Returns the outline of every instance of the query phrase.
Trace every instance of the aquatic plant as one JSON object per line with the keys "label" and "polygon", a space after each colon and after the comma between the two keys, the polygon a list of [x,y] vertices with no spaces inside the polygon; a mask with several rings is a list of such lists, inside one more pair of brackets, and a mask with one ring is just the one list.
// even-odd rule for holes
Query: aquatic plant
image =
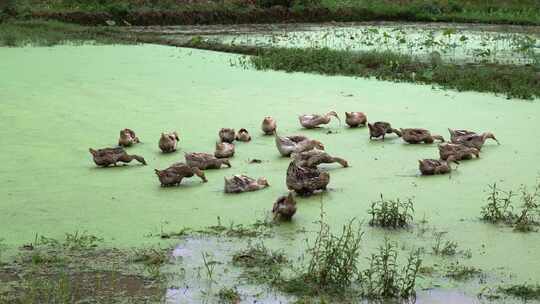
{"label": "aquatic plant", "polygon": [[443,236],[448,232],[435,232],[434,234],[435,240],[435,244],[432,248],[434,254],[436,255],[449,256],[453,256],[457,253],[457,249],[458,245],[455,241],[443,240]]}
{"label": "aquatic plant", "polygon": [[278,251],[272,251],[261,242],[255,245],[249,244],[248,243],[248,247],[235,253],[232,258],[232,261],[234,265],[246,267],[258,267],[262,268],[272,266],[278,264],[282,264],[287,262],[287,258],[282,252]]}
{"label": "aquatic plant", "polygon": [[399,228],[403,228],[409,225],[413,220],[414,207],[413,200],[409,198],[402,202],[399,198],[392,200],[385,200],[382,194],[380,196],[380,200],[372,202],[370,210],[368,212],[371,216],[369,223],[372,226],[377,226],[385,228],[391,228],[395,229]]}
{"label": "aquatic plant", "polygon": [[415,295],[416,280],[418,276],[422,261],[420,253],[420,250],[412,251],[409,256],[406,264],[400,269],[398,258],[397,245],[386,238],[384,244],[380,246],[378,252],[374,254],[369,258],[370,264],[369,268],[363,271],[360,275],[358,279],[362,288],[362,293],[365,297],[372,298],[408,298]]}
{"label": "aquatic plant", "polygon": [[452,279],[461,281],[470,279],[473,277],[478,275],[482,273],[483,272],[479,269],[472,266],[470,266],[462,265],[457,261],[453,263],[452,263],[447,267],[446,271],[445,276]]}
{"label": "aquatic plant", "polygon": [[532,191],[529,191],[526,186],[522,186],[520,190],[521,194],[520,198],[522,202],[521,211],[514,224],[514,229],[521,232],[527,232],[536,230],[532,227],[539,224],[538,218],[540,215],[540,180],[538,180],[537,183]]}
{"label": "aquatic plant", "polygon": [[219,299],[219,303],[230,304],[235,304],[240,302],[241,298],[239,293],[236,288],[231,288],[223,287],[218,291],[217,295]]}
{"label": "aquatic plant", "polygon": [[214,282],[213,274],[215,269],[215,266],[220,263],[219,262],[209,259],[212,257],[210,253],[206,252],[202,252],[201,254],[203,262],[204,268],[206,272],[207,277],[210,282]]}
{"label": "aquatic plant", "polygon": [[498,187],[496,183],[488,186],[489,188],[489,193],[487,199],[487,204],[484,206],[482,206],[481,213],[482,219],[489,222],[494,223],[504,222],[508,223],[514,220],[515,215],[513,213],[512,198],[516,195],[511,191],[505,191]]}
{"label": "aquatic plant", "polygon": [[537,285],[527,284],[520,284],[522,285],[502,286],[498,287],[497,290],[499,292],[507,295],[516,297],[526,301],[535,300],[540,300],[540,285],[536,284]]}

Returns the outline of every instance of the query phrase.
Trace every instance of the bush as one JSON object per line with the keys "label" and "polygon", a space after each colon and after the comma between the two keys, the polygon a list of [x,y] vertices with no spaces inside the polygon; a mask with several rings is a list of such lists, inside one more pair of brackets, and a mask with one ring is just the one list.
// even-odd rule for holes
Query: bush
{"label": "bush", "polygon": [[368,212],[372,217],[369,223],[372,226],[379,226],[385,228],[395,228],[393,229],[402,228],[408,226],[413,219],[414,208],[412,198],[402,202],[399,198],[394,200],[384,200],[382,193],[379,201],[372,202],[371,208]]}

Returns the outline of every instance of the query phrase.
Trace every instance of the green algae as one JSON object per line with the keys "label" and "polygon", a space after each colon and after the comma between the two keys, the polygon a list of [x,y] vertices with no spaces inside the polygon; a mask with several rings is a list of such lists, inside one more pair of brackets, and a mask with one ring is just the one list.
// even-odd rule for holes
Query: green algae
{"label": "green algae", "polygon": [[[2,139],[0,209],[1,236],[11,248],[32,240],[36,233],[60,239],[68,231],[87,231],[104,238],[106,243],[122,247],[137,246],[160,241],[144,236],[183,227],[198,229],[213,225],[218,215],[225,223],[250,224],[266,215],[277,197],[286,193],[285,174],[289,159],[278,157],[273,138],[260,135],[259,125],[265,115],[275,116],[281,134],[301,133],[325,142],[328,152],[349,160],[351,168],[323,167],[331,173],[330,192],[313,197],[298,199],[298,211],[293,222],[277,227],[273,247],[303,248],[295,238],[298,229],[314,229],[322,198],[328,223],[336,229],[352,217],[367,219],[370,205],[382,193],[387,197],[414,197],[416,218],[425,215],[433,225],[448,232],[447,237],[459,242],[460,248],[470,248],[473,254],[465,264],[489,271],[501,267],[515,275],[510,280],[515,283],[539,279],[537,254],[540,235],[536,233],[523,235],[504,228],[487,225],[478,220],[487,185],[496,182],[508,188],[530,183],[538,174],[537,160],[540,155],[540,138],[529,135],[540,112],[538,100],[528,102],[511,100],[486,94],[440,91],[423,86],[341,77],[329,77],[297,73],[266,72],[238,69],[228,64],[239,56],[201,51],[146,45],[142,46],[96,46],[0,49],[0,135]],[[451,176],[418,177],[417,159],[437,157],[437,146],[408,145],[397,139],[369,142],[367,129],[348,129],[331,123],[326,129],[300,130],[296,114],[329,111],[366,111],[369,120],[388,120],[396,127],[423,127],[444,134],[447,127],[495,132],[502,145],[486,144],[479,160],[463,162]],[[232,169],[206,172],[209,182],[187,181],[178,188],[161,188],[153,172],[183,159],[183,152],[212,152],[220,127],[248,128],[254,139],[249,143],[238,143]],[[88,149],[115,145],[120,128],[134,128],[143,143],[128,149],[130,153],[142,154],[150,164],[101,169],[93,164]],[[235,195],[223,194],[223,177],[239,173],[267,177],[271,187],[265,191]],[[363,241],[367,251],[374,250],[386,236],[412,247],[422,243],[411,233],[368,228]],[[181,139],[179,153],[161,155],[157,146],[160,132],[178,129]],[[439,259],[427,256],[426,266]],[[264,160],[259,164],[248,163],[253,158]]]}

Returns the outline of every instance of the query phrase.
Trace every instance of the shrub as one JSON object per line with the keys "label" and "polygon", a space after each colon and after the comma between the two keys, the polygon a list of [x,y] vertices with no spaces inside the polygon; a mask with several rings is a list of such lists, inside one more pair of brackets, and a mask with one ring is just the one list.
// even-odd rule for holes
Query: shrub
{"label": "shrub", "polygon": [[405,201],[401,201],[399,198],[394,200],[384,200],[382,193],[379,201],[372,202],[371,208],[368,212],[372,217],[369,223],[372,226],[379,226],[385,228],[402,228],[408,226],[413,219],[414,208],[412,199],[410,197]]}

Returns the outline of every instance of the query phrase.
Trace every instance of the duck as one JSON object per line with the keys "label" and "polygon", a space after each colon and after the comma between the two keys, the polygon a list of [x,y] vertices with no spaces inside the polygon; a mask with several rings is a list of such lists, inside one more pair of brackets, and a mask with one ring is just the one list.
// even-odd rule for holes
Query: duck
{"label": "duck", "polygon": [[202,170],[211,169],[220,169],[224,165],[231,169],[231,165],[228,159],[224,158],[216,158],[214,155],[206,153],[185,153],[184,156],[185,156],[186,164],[191,167],[196,167]]}
{"label": "duck", "polygon": [[330,175],[326,172],[321,172],[318,168],[306,167],[300,166],[296,161],[292,161],[289,165],[287,171],[286,180],[286,184],[289,190],[295,191],[297,194],[307,196],[312,194],[316,191],[325,191],[330,180]]}
{"label": "duck", "polygon": [[246,142],[252,141],[251,140],[251,136],[250,136],[248,131],[245,128],[241,128],[237,133],[235,138],[237,141]]}
{"label": "duck", "polygon": [[116,147],[114,148],[109,148],[95,149],[89,148],[89,151],[93,158],[94,163],[98,166],[103,167],[107,167],[111,165],[116,166],[118,162],[126,163],[130,163],[133,159],[144,165],[148,165],[142,156],[134,155],[129,155],[123,147]]}
{"label": "duck", "polygon": [[322,150],[324,150],[324,146],[321,142],[314,140],[310,140],[308,137],[300,135],[284,136],[279,136],[276,132],[275,136],[275,140],[276,146],[280,154],[285,157],[288,157],[294,152],[298,153],[304,151],[315,148]]}
{"label": "duck", "polygon": [[179,186],[183,179],[192,177],[196,175],[201,179],[204,184],[207,180],[203,171],[196,167],[192,167],[182,162],[178,162],[170,166],[166,169],[162,170],[154,169],[155,173],[160,181],[162,187]]}
{"label": "duck", "polygon": [[452,139],[452,143],[455,143],[465,145],[465,146],[475,148],[480,151],[482,148],[484,144],[487,139],[492,139],[496,141],[499,146],[501,144],[500,143],[496,138],[493,133],[489,132],[485,132],[480,134],[475,133],[456,136]]}
{"label": "duck", "polygon": [[367,117],[365,113],[361,112],[345,112],[346,120],[346,124],[350,126],[351,128],[355,128],[361,126],[365,126],[367,122]]}
{"label": "duck", "polygon": [[235,150],[235,145],[231,143],[223,142],[216,142],[215,150],[214,155],[217,158],[229,158],[234,156]]}
{"label": "duck", "polygon": [[467,135],[477,134],[476,132],[464,129],[452,129],[448,128],[448,130],[450,134],[450,141],[452,141],[452,142],[458,137],[464,136]]}
{"label": "duck", "polygon": [[298,153],[293,153],[293,159],[297,162],[299,166],[315,168],[319,165],[324,163],[326,164],[335,163],[339,163],[343,168],[350,167],[348,163],[345,159],[338,157],[334,157],[330,155],[324,151],[317,149],[313,149],[311,150]]}
{"label": "duck", "polygon": [[276,122],[274,118],[270,116],[268,116],[264,118],[262,122],[261,127],[262,130],[265,135],[272,135],[275,133],[277,126]]}
{"label": "duck", "polygon": [[296,203],[294,199],[293,192],[290,191],[287,196],[282,196],[277,199],[273,205],[272,211],[274,220],[283,220],[288,221],[292,219],[297,210]]}
{"label": "duck", "polygon": [[451,172],[452,168],[449,162],[455,162],[453,163],[459,164],[455,157],[455,156],[451,155],[445,160],[427,159],[419,160],[419,169],[422,175],[427,175],[446,174]]}
{"label": "duck", "polygon": [[420,144],[418,143],[432,144],[435,140],[439,140],[441,142],[445,141],[443,137],[439,135],[432,135],[429,130],[418,128],[409,128],[403,129],[401,127],[400,132],[402,135],[402,139],[406,142],[412,144]]}
{"label": "duck", "polygon": [[319,127],[320,125],[327,124],[330,122],[332,117],[336,117],[340,122],[340,119],[338,115],[335,111],[331,111],[326,114],[322,115],[318,114],[308,114],[300,115],[299,118],[300,123],[302,127],[309,129],[311,129]]}
{"label": "duck", "polygon": [[219,134],[218,134],[221,141],[222,142],[232,143],[235,139],[235,130],[230,128],[222,128],[219,132]]}
{"label": "duck", "polygon": [[118,146],[124,147],[128,147],[140,142],[139,138],[138,138],[133,130],[127,128],[120,131],[120,134],[118,142]]}
{"label": "duck", "polygon": [[179,137],[177,132],[175,131],[174,131],[170,133],[161,133],[161,136],[159,142],[159,147],[163,153],[168,153],[175,152],[177,149],[177,145],[179,141]]}
{"label": "duck", "polygon": [[239,193],[257,191],[265,188],[269,186],[269,184],[266,178],[262,177],[256,180],[255,179],[245,175],[235,175],[229,178],[225,177],[225,184],[224,189],[225,193]]}
{"label": "duck", "polygon": [[447,160],[449,156],[453,156],[457,160],[466,160],[471,159],[474,157],[479,158],[479,150],[475,148],[466,146],[462,144],[447,143],[443,143],[438,145],[440,159]]}
{"label": "duck", "polygon": [[370,133],[370,140],[373,138],[377,138],[382,137],[383,142],[387,133],[388,134],[394,133],[398,136],[401,137],[401,133],[399,130],[392,128],[391,123],[379,121],[372,124],[368,122],[368,125]]}

